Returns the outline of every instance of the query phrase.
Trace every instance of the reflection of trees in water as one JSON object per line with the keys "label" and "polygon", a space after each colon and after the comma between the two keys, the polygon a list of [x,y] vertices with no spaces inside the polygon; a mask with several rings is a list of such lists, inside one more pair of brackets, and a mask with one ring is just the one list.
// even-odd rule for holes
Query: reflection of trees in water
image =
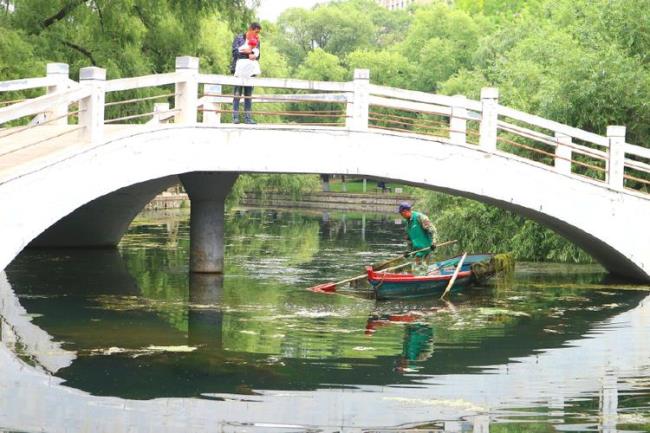
{"label": "reflection of trees in water", "polygon": [[[51,284],[65,293],[72,281],[78,280],[76,291],[81,294],[90,277],[102,282],[85,302],[93,305],[91,309],[71,297],[25,299],[29,312],[45,314],[37,322],[53,335],[86,349],[115,346],[140,349],[149,345],[189,345],[198,347],[194,352],[181,354],[164,353],[132,359],[129,355],[82,357],[65,374],[65,378],[85,389],[96,386],[107,392],[104,384],[89,385],[98,369],[107,371],[116,368],[142,388],[133,392],[145,397],[167,395],[163,385],[147,388],[147,381],[170,382],[169,374],[179,375],[171,380],[179,393],[192,395],[199,390],[246,392],[238,385],[243,381],[250,390],[275,387],[312,389],[324,383],[343,384],[363,384],[410,383],[413,379],[403,373],[415,370],[421,374],[443,374],[473,372],[477,365],[500,364],[514,357],[527,356],[539,349],[563,346],[567,340],[581,338],[594,322],[611,316],[630,307],[643,294],[563,291],[560,297],[549,291],[532,292],[526,288],[510,287],[497,294],[495,289],[478,290],[455,297],[453,307],[435,300],[422,300],[379,303],[350,297],[317,295],[274,281],[263,281],[243,273],[226,275],[223,283],[212,278],[189,282],[192,295],[188,300],[188,282],[185,274],[183,302],[154,298],[162,294],[151,288],[149,295],[133,297],[133,282],[125,269],[115,266],[114,256],[85,261],[83,270],[73,270],[84,259],[71,256],[63,267],[59,258],[51,261],[53,272],[42,266],[43,259],[32,261],[32,269],[41,269],[37,279],[25,280],[31,273],[29,264],[13,271],[17,286],[38,287],[58,274],[64,280]],[[380,318],[387,316],[388,326],[379,327],[371,339],[363,332],[370,310]],[[109,385],[112,394],[126,392],[120,384]],[[397,316],[414,315],[412,321]]]}
{"label": "reflection of trees in water", "polygon": [[[264,257],[282,261],[284,266],[292,266],[311,261],[319,248],[317,219],[296,214],[282,214],[276,211],[263,211],[243,212],[239,211],[226,215],[226,275],[236,276],[238,288],[230,299],[237,304],[254,298],[265,304],[280,302],[281,292],[266,289],[263,283],[252,277],[244,277],[250,273],[248,266],[256,267]],[[181,212],[173,218],[174,214],[168,214],[168,218],[153,220],[149,214],[146,220],[138,222],[130,229],[119,247],[130,273],[135,277],[143,297],[156,301],[153,305],[178,330],[187,331],[188,272],[189,254],[189,213]]]}
{"label": "reflection of trees in water", "polygon": [[270,257],[283,260],[287,265],[295,265],[311,261],[319,250],[318,223],[313,217],[306,217],[297,213],[285,214],[272,210],[270,211],[246,212],[238,211],[228,215],[226,221],[226,254],[243,258],[251,258]]}
{"label": "reflection of trees in water", "polygon": [[[49,268],[37,257],[33,258],[35,275],[24,259],[18,261],[11,272],[27,287],[37,286],[43,281],[62,280],[51,285],[63,291],[73,290],[84,291],[83,284],[113,282],[113,296],[98,298],[104,323],[122,323],[125,318],[137,324],[138,332],[130,332],[128,338],[132,345],[147,345],[151,340],[177,342],[185,336],[205,348],[186,356],[199,365],[208,351],[217,360],[217,353],[239,354],[245,362],[250,357],[268,357],[269,362],[290,362],[311,374],[320,370],[302,364],[327,360],[329,364],[362,368],[361,362],[399,376],[394,370],[396,359],[403,358],[407,368],[426,373],[466,371],[480,359],[483,365],[502,362],[512,356],[524,356],[539,348],[560,346],[571,338],[580,338],[594,320],[610,316],[632,304],[635,294],[610,294],[551,288],[532,290],[526,286],[529,279],[502,286],[476,290],[455,296],[453,308],[433,300],[378,303],[362,298],[318,295],[302,290],[302,284],[282,283],[282,272],[287,261],[311,260],[314,266],[323,266],[317,248],[338,247],[334,254],[337,264],[359,260],[355,252],[366,248],[357,232],[363,222],[362,218],[347,216],[344,223],[336,214],[329,215],[333,239],[319,239],[321,216],[273,212],[249,212],[229,215],[228,224],[230,261],[223,284],[188,282],[187,266],[188,258],[187,221],[180,220],[178,226],[178,248],[170,248],[166,222],[135,226],[120,249],[129,270],[115,264],[116,252],[103,258],[83,251],[65,261],[51,259]],[[119,343],[122,336],[90,320],[89,315],[74,313],[79,307],[62,298],[56,308],[70,313],[66,325],[45,317],[44,323],[54,328],[65,326],[61,335],[80,337],[87,344],[104,344],[107,338]],[[370,311],[380,316],[416,312],[418,318],[412,323],[394,323],[381,327],[370,340],[363,332]],[[389,219],[368,219],[370,242],[402,231]],[[242,267],[242,263],[258,263],[261,257],[277,258],[278,262],[269,261],[268,267],[278,271],[278,278],[258,279],[259,272]],[[329,378],[335,383],[354,383],[365,379],[338,373]],[[118,295],[138,291],[142,294],[136,298]],[[115,328],[122,332],[129,324]],[[208,297],[196,298],[201,292]]]}
{"label": "reflection of trees in water", "polygon": [[[221,331],[224,344],[229,350],[303,358],[346,357],[354,359],[393,356],[403,352],[404,330],[399,327],[381,331],[383,343],[367,351],[357,349],[364,346],[353,338],[331,332],[335,329],[362,329],[369,306],[367,301],[335,296],[321,298],[296,292],[295,284],[282,282],[285,265],[315,263],[321,267],[356,260],[352,255],[361,248],[368,248],[359,235],[364,221],[361,214],[347,214],[346,219],[339,214],[306,214],[271,211],[232,212],[227,219],[227,271],[220,306],[228,310],[222,317]],[[427,326],[444,331],[436,334],[436,343],[454,346],[472,345],[484,338],[509,339],[513,329],[531,322],[542,323],[547,315],[553,320],[561,318],[565,304],[589,304],[591,296],[583,292],[549,288],[532,292],[526,287],[527,281],[548,281],[548,274],[539,275],[531,273],[524,278],[522,287],[513,289],[512,282],[502,282],[494,288],[455,297],[459,304],[455,310],[445,308],[425,318]],[[180,222],[179,248],[165,248],[165,237],[156,238],[156,227],[150,228],[154,236],[144,245],[159,242],[162,248],[123,248],[123,254],[130,270],[136,277],[142,293],[146,298],[160,301],[153,306],[178,329],[186,332],[187,326],[187,223]],[[368,243],[398,237],[403,229],[389,216],[374,216],[366,221]],[[256,278],[255,265],[263,262],[267,258],[265,274],[271,278]],[[328,264],[318,252],[331,247],[338,251]],[[309,317],[315,312],[317,316],[323,311],[345,310],[346,317],[324,314],[320,317]],[[593,281],[599,274],[567,275],[582,281]],[[549,332],[563,332],[561,324],[546,323]],[[416,310],[427,311],[420,301],[411,306]],[[351,257],[346,260],[339,251],[349,250]],[[135,234],[140,237],[143,230],[140,226]],[[525,298],[525,302],[512,301],[518,297]]]}

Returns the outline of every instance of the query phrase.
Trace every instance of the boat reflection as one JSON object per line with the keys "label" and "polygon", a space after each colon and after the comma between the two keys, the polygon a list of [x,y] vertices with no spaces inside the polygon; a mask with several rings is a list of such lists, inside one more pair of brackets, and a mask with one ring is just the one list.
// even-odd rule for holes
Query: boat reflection
{"label": "boat reflection", "polygon": [[298,289],[288,292],[285,285],[263,284],[246,275],[220,277],[201,275],[135,281],[117,252],[69,252],[63,257],[39,252],[24,254],[0,280],[2,327],[0,350],[0,429],[67,431],[82,431],[177,430],[179,425],[188,430],[239,431],[244,423],[249,431],[274,431],[263,423],[295,425],[295,431],[336,431],[391,426],[391,431],[404,431],[418,426],[439,425],[443,431],[462,431],[468,424],[486,425],[486,416],[509,416],[512,409],[535,408],[542,403],[560,414],[578,398],[593,398],[599,409],[594,419],[607,421],[608,431],[615,431],[618,394],[628,389],[624,378],[639,376],[650,370],[650,347],[639,347],[633,356],[619,356],[637,340],[649,337],[650,303],[642,292],[563,292],[555,297],[532,293],[521,294],[483,289],[455,298],[453,304],[435,300],[423,300],[375,303],[364,299],[320,296]]}

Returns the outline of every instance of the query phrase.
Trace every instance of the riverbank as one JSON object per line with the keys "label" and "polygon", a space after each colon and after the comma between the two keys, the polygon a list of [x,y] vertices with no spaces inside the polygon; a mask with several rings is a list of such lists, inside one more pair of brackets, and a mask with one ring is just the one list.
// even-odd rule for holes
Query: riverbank
{"label": "riverbank", "polygon": [[[267,193],[262,196],[252,193],[245,194],[239,204],[248,207],[266,207],[312,209],[322,209],[387,213],[395,212],[401,201],[414,201],[411,196],[400,193],[372,193],[368,194],[331,192],[316,192],[303,194],[297,199],[288,194],[274,193]],[[186,193],[174,193],[164,192],[152,200],[144,209],[149,210],[174,209],[189,207],[189,199]]]}

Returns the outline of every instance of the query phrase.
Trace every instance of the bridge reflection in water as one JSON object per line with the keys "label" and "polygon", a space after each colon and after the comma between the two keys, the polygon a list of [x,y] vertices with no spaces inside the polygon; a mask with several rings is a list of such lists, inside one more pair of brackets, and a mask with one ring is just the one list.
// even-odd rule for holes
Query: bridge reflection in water
{"label": "bridge reflection in water", "polygon": [[[44,251],[25,251],[0,279],[3,324],[0,351],[0,427],[20,430],[75,431],[175,431],[179,429],[213,431],[301,431],[314,428],[323,431],[399,431],[417,427],[446,431],[487,431],[490,422],[539,416],[545,406],[550,422],[585,423],[572,417],[584,402],[596,402],[596,408],[586,423],[597,423],[603,431],[615,432],[619,417],[618,397],[636,389],[635,378],[650,375],[650,347],[641,343],[649,338],[650,304],[640,292],[563,291],[561,295],[504,289],[480,291],[451,305],[428,301],[377,304],[367,299],[321,297],[282,285],[260,282],[248,276],[244,268],[231,268],[226,277],[186,275],[186,267],[168,275],[168,282],[152,274],[134,279],[129,272],[137,250],[130,252],[125,265],[116,251],[67,252],[55,257]],[[348,232],[355,222],[347,220]]]}

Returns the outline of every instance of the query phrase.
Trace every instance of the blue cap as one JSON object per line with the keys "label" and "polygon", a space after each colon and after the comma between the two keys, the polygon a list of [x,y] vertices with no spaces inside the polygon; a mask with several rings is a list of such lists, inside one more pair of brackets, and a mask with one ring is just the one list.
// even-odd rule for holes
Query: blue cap
{"label": "blue cap", "polygon": [[411,204],[407,202],[401,202],[397,211],[401,213],[404,210],[410,210],[411,208]]}

